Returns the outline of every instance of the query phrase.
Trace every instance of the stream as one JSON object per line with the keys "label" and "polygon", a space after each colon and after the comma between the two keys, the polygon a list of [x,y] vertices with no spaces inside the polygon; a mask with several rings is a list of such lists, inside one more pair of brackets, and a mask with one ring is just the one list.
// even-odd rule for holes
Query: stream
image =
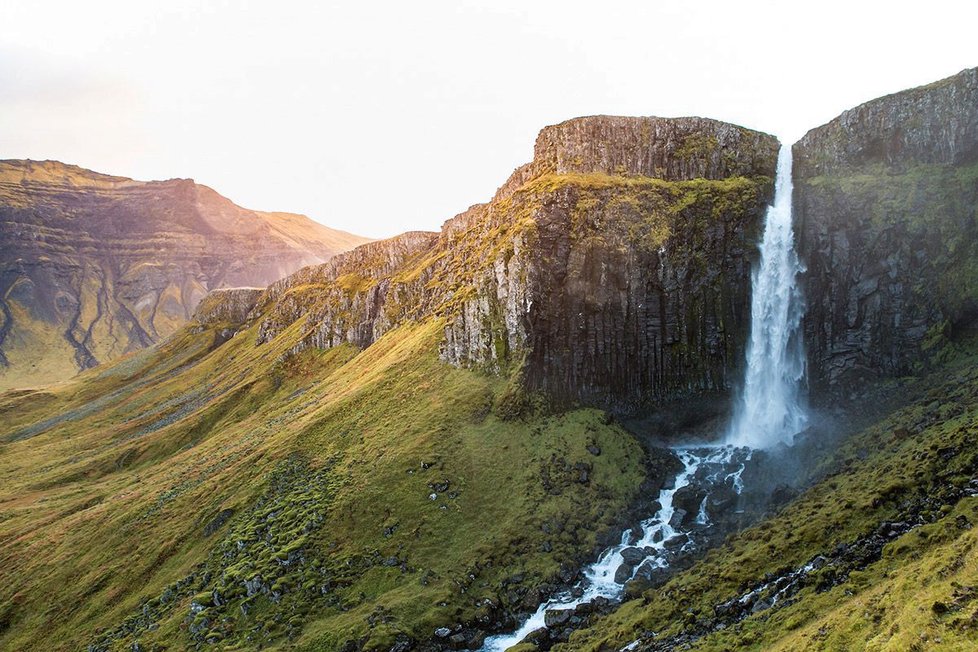
{"label": "stream", "polygon": [[618,600],[622,597],[627,582],[637,577],[650,578],[667,571],[675,559],[693,552],[718,513],[735,508],[739,496],[743,489],[741,476],[751,455],[751,448],[727,446],[677,448],[673,450],[684,466],[670,483],[660,490],[657,510],[654,515],[641,522],[639,529],[629,528],[622,533],[619,543],[605,550],[596,561],[582,570],[583,578],[572,588],[556,595],[541,605],[515,632],[488,637],[481,650],[485,652],[501,652],[517,644],[539,629],[564,625],[576,607],[599,599]]}

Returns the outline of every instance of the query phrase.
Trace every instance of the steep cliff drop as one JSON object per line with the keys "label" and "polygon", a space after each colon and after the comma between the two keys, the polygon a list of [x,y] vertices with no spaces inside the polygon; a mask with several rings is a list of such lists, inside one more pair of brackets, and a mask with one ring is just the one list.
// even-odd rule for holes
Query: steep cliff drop
{"label": "steep cliff drop", "polygon": [[[658,498],[659,510],[635,528],[624,530],[619,544],[604,551],[595,563],[585,569],[577,586],[544,602],[514,633],[487,638],[482,651],[501,652],[527,639],[546,639],[545,630],[560,626],[606,602],[622,598],[627,583],[637,578],[651,581],[664,575],[677,560],[686,557],[699,547],[714,518],[737,503],[744,488],[741,477],[754,450],[790,442],[809,420],[799,394],[805,374],[804,353],[798,333],[804,306],[796,278],[803,270],[795,250],[792,217],[792,162],[790,146],[783,146],[779,152],[774,200],[767,210],[760,250],[760,263],[752,278],[751,325],[744,385],[724,440],[719,445],[675,448],[675,452],[684,466],[672,483],[663,487]],[[684,506],[676,505],[678,494]]]}
{"label": "steep cliff drop", "polygon": [[808,418],[800,397],[800,388],[805,376],[805,363],[799,328],[803,312],[803,303],[797,282],[798,276],[803,270],[795,250],[792,214],[792,155],[790,146],[783,146],[779,154],[774,202],[767,211],[763,238],[760,247],[760,267],[754,271],[751,313],[751,327],[744,386],[734,412],[727,438],[729,445],[765,448],[781,442],[788,443],[805,427]]}

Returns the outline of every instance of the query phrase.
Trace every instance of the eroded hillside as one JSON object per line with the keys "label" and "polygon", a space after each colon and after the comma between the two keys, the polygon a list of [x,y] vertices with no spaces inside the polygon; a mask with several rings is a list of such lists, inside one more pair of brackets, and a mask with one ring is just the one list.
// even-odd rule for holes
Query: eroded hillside
{"label": "eroded hillside", "polygon": [[490,202],[449,221],[440,234],[415,233],[366,245],[261,290],[220,291],[200,304],[195,320],[162,344],[53,388],[5,394],[2,444],[0,644],[14,648],[39,645],[52,649],[176,649],[209,645],[352,649],[476,647],[485,634],[510,627],[545,596],[575,580],[583,563],[627,522],[648,510],[648,499],[677,467],[669,452],[648,450],[604,413],[575,403],[633,407],[707,391],[724,391],[740,363],[751,260],[764,204],[770,196],[777,142],[770,136],[709,120],[595,118],[573,121],[542,131],[534,162],[518,171]]}
{"label": "eroded hillside", "polygon": [[0,388],[26,387],[63,380],[86,368],[159,341],[188,321],[199,301],[212,289],[230,286],[264,286],[306,265],[322,262],[367,240],[319,225],[304,216],[250,211],[239,207],[210,189],[186,179],[146,183],[105,175],[51,161],[3,161],[0,170]]}

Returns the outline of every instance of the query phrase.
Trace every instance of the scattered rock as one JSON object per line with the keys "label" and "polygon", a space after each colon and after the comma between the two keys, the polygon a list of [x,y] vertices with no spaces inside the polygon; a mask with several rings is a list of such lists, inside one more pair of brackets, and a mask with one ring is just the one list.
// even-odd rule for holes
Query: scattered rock
{"label": "scattered rock", "polygon": [[449,637],[449,642],[452,648],[457,650],[462,649],[466,649],[468,646],[468,638],[465,634],[461,633],[457,633]]}
{"label": "scattered rock", "polygon": [[690,514],[698,514],[702,503],[707,493],[701,486],[694,484],[689,484],[678,489],[673,496],[673,505],[677,512],[681,510],[685,513]]}
{"label": "scattered rock", "polygon": [[674,529],[678,530],[688,521],[692,520],[687,511],[682,509],[676,509],[673,514],[668,524]]}
{"label": "scattered rock", "polygon": [[634,547],[629,547],[624,549],[620,553],[625,563],[631,566],[634,566],[640,563],[647,555],[645,550]]}
{"label": "scattered rock", "polygon": [[206,524],[203,531],[205,536],[209,536],[213,534],[225,524],[231,517],[234,513],[234,509],[224,509],[219,512],[211,521]]}
{"label": "scattered rock", "polygon": [[477,630],[468,641],[468,648],[472,650],[476,650],[480,649],[483,645],[487,634],[483,631]]}
{"label": "scattered rock", "polygon": [[634,566],[623,562],[617,569],[613,580],[618,584],[625,584],[631,577],[633,572]]}
{"label": "scattered rock", "polygon": [[574,609],[550,609],[545,612],[544,617],[544,621],[547,628],[554,628],[563,625],[568,622],[574,613]]}
{"label": "scattered rock", "polygon": [[673,550],[679,548],[686,544],[690,540],[686,534],[676,534],[665,541],[663,545],[666,550]]}

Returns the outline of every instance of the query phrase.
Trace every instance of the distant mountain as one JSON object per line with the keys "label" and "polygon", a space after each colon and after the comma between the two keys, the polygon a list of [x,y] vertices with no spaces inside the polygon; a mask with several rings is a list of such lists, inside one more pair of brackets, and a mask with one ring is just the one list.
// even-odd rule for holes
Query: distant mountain
{"label": "distant mountain", "polygon": [[174,331],[189,319],[200,300],[212,289],[231,286],[264,286],[307,265],[320,263],[369,239],[325,227],[302,215],[253,211],[242,208],[208,187],[183,179],[147,182],[106,175],[54,161],[0,160],[0,389],[60,380],[118,355],[153,344]]}

